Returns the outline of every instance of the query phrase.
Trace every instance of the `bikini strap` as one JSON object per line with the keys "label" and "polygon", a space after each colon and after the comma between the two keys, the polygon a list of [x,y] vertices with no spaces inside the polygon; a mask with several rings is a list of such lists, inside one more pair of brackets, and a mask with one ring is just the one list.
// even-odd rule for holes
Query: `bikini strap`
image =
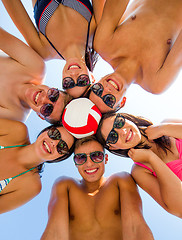
{"label": "bikini strap", "polygon": [[17,175],[11,178],[13,179],[26,173],[36,168],[37,167],[34,167],[24,172]]}
{"label": "bikini strap", "polygon": [[20,147],[27,146],[27,144],[25,145],[21,145],[7,146],[0,146],[0,150],[3,149],[12,148],[16,147]]}

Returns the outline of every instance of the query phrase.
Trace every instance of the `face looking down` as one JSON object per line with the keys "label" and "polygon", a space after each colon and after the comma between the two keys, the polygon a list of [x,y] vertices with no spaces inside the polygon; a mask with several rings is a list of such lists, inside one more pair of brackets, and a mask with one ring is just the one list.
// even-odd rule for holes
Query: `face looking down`
{"label": "face looking down", "polygon": [[59,157],[61,157],[65,155],[69,155],[69,151],[72,146],[74,143],[74,137],[63,127],[56,127],[52,126],[52,127],[42,132],[38,137],[35,143],[36,149],[37,154],[41,157],[40,158],[44,159],[47,161],[53,160]]}
{"label": "face looking down", "polygon": [[101,179],[105,171],[105,164],[106,164],[108,160],[108,156],[104,152],[103,148],[101,144],[94,140],[91,141],[87,142],[86,142],[81,145],[75,149],[74,156],[74,161],[77,168],[80,174],[85,181],[91,182],[95,182]]}
{"label": "face looking down", "polygon": [[32,87],[28,88],[25,93],[25,96],[27,100],[28,105],[43,119],[45,119],[45,118],[49,120],[59,121],[63,110],[67,102],[69,102],[72,98],[67,94],[55,88],[49,88],[48,86],[42,85],[32,85]]}
{"label": "face looking down", "polygon": [[63,70],[62,75],[63,80],[62,81],[62,86],[65,91],[72,96],[72,97],[77,98],[83,95],[88,88],[90,84],[91,84],[89,71],[86,66],[84,61],[77,58],[72,58],[74,59],[69,59],[66,63]]}
{"label": "face looking down", "polygon": [[140,143],[141,141],[141,134],[138,128],[132,121],[128,120],[121,115],[123,114],[116,114],[113,116],[103,120],[103,123],[101,129],[101,133],[106,143],[110,150],[123,149],[129,149],[134,147]]}
{"label": "face looking down", "polygon": [[102,113],[108,112],[122,107],[124,106],[123,100],[123,96],[126,90],[125,84],[123,80],[119,79],[121,78],[117,73],[114,73],[107,75],[100,80],[91,87],[91,91],[89,97],[89,98],[92,102],[96,104],[96,105]]}

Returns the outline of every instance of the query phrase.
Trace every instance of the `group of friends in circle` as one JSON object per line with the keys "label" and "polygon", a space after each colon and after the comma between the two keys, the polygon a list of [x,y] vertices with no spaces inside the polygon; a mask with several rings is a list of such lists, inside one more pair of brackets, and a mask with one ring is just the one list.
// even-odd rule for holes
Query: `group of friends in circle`
{"label": "group of friends in circle", "polygon": [[[163,208],[170,213],[182,219],[182,121],[167,120],[158,125],[154,125],[151,121],[144,117],[138,117],[123,111],[126,100],[125,94],[130,84],[137,84],[147,91],[153,94],[159,94],[166,90],[172,83],[181,69],[182,43],[182,0],[163,0],[159,1],[147,0],[138,1],[118,0],[32,0],[34,12],[35,24],[31,20],[21,0],[2,0],[7,11],[24,38],[26,43],[7,32],[6,29],[0,28],[0,48],[3,52],[0,56],[0,156],[1,167],[0,172],[0,213],[7,212],[24,204],[40,193],[41,189],[40,174],[43,168],[44,163],[54,163],[63,161],[73,154],[73,159],[81,177],[81,180],[63,176],[56,180],[53,186],[48,209],[49,219],[41,240],[58,239],[70,240],[85,239],[106,239],[111,240],[126,239],[155,239],[142,214],[142,203],[137,188],[137,184],[145,191]],[[61,121],[66,107],[75,99],[80,99],[77,108],[77,113],[81,107],[81,101],[85,98],[89,99],[100,114],[101,118],[94,134],[86,134],[82,137],[76,138]],[[52,59],[60,59],[66,61],[62,73],[62,90],[49,86],[43,85],[45,73],[45,62]],[[107,178],[104,177],[105,165],[108,161],[108,156],[104,149],[118,156],[131,158],[134,162],[131,173],[121,172],[114,174]],[[37,115],[48,122],[49,126],[42,130],[34,143],[30,143],[29,136],[25,122],[32,109]],[[95,82],[93,71],[100,56],[113,67],[113,73],[107,75]]]}

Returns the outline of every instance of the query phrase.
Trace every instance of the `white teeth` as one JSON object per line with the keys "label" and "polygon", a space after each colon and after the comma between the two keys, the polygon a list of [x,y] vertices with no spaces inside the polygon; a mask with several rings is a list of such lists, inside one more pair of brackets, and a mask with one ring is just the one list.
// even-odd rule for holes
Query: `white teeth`
{"label": "white teeth", "polygon": [[117,90],[119,90],[117,84],[113,81],[111,80],[107,81]]}
{"label": "white teeth", "polygon": [[91,173],[95,172],[97,169],[94,169],[90,170],[85,170],[86,172]]}
{"label": "white teeth", "polygon": [[37,104],[38,99],[41,92],[38,92],[35,98],[35,103]]}
{"label": "white teeth", "polygon": [[43,142],[44,145],[49,153],[51,153],[51,151],[49,147],[46,142]]}
{"label": "white teeth", "polygon": [[132,135],[132,131],[131,130],[126,140],[127,141],[129,141]]}
{"label": "white teeth", "polygon": [[73,65],[68,68],[71,69],[74,68],[72,69],[78,68],[79,70],[79,66],[77,65]]}

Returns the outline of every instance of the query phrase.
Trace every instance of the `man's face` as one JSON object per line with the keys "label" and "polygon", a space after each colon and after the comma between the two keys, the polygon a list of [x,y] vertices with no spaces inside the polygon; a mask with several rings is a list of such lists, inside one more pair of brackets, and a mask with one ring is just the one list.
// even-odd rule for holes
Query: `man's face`
{"label": "man's face", "polygon": [[[101,84],[100,90],[95,93],[94,94],[93,89],[91,92],[89,98],[99,109],[102,113],[109,112],[116,109],[119,105],[120,107],[120,102],[122,101],[124,93],[126,92],[126,84],[125,82],[118,73],[114,72],[114,73],[107,75],[99,80],[98,83]],[[112,107],[110,107],[110,103],[111,104],[114,103]],[[97,95],[98,93],[99,95],[99,96]],[[114,101],[112,100],[115,99]]]}
{"label": "man's face", "polygon": [[63,85],[63,89],[74,98],[77,98],[83,95],[84,92],[86,91],[90,84],[90,79],[89,72],[86,66],[84,61],[81,59],[76,58],[72,58],[68,60],[67,61],[64,67],[62,74],[63,82],[62,80]]}
{"label": "man's face", "polygon": [[[50,98],[49,94],[47,93],[50,93],[50,89],[48,86],[44,85],[33,85],[33,86],[27,89],[25,93],[26,101],[27,99],[27,104],[39,115],[43,118],[46,118],[51,120],[58,121],[60,120],[60,117],[65,106],[65,102],[70,100],[68,95],[64,93],[61,91],[59,91],[58,97],[56,101],[54,101],[55,99]],[[48,116],[46,116],[46,113],[50,111],[52,113]],[[48,103],[48,109],[46,109],[47,105]]]}
{"label": "man's face", "polygon": [[106,161],[105,158],[102,162],[98,163],[93,162],[90,157],[90,153],[92,152],[99,151],[103,152],[103,148],[100,143],[99,143],[96,141],[89,141],[80,146],[76,149],[75,150],[74,154],[82,153],[86,153],[87,155],[87,161],[82,165],[76,165],[80,174],[85,181],[90,182],[95,182],[101,179],[105,171],[105,165]]}

